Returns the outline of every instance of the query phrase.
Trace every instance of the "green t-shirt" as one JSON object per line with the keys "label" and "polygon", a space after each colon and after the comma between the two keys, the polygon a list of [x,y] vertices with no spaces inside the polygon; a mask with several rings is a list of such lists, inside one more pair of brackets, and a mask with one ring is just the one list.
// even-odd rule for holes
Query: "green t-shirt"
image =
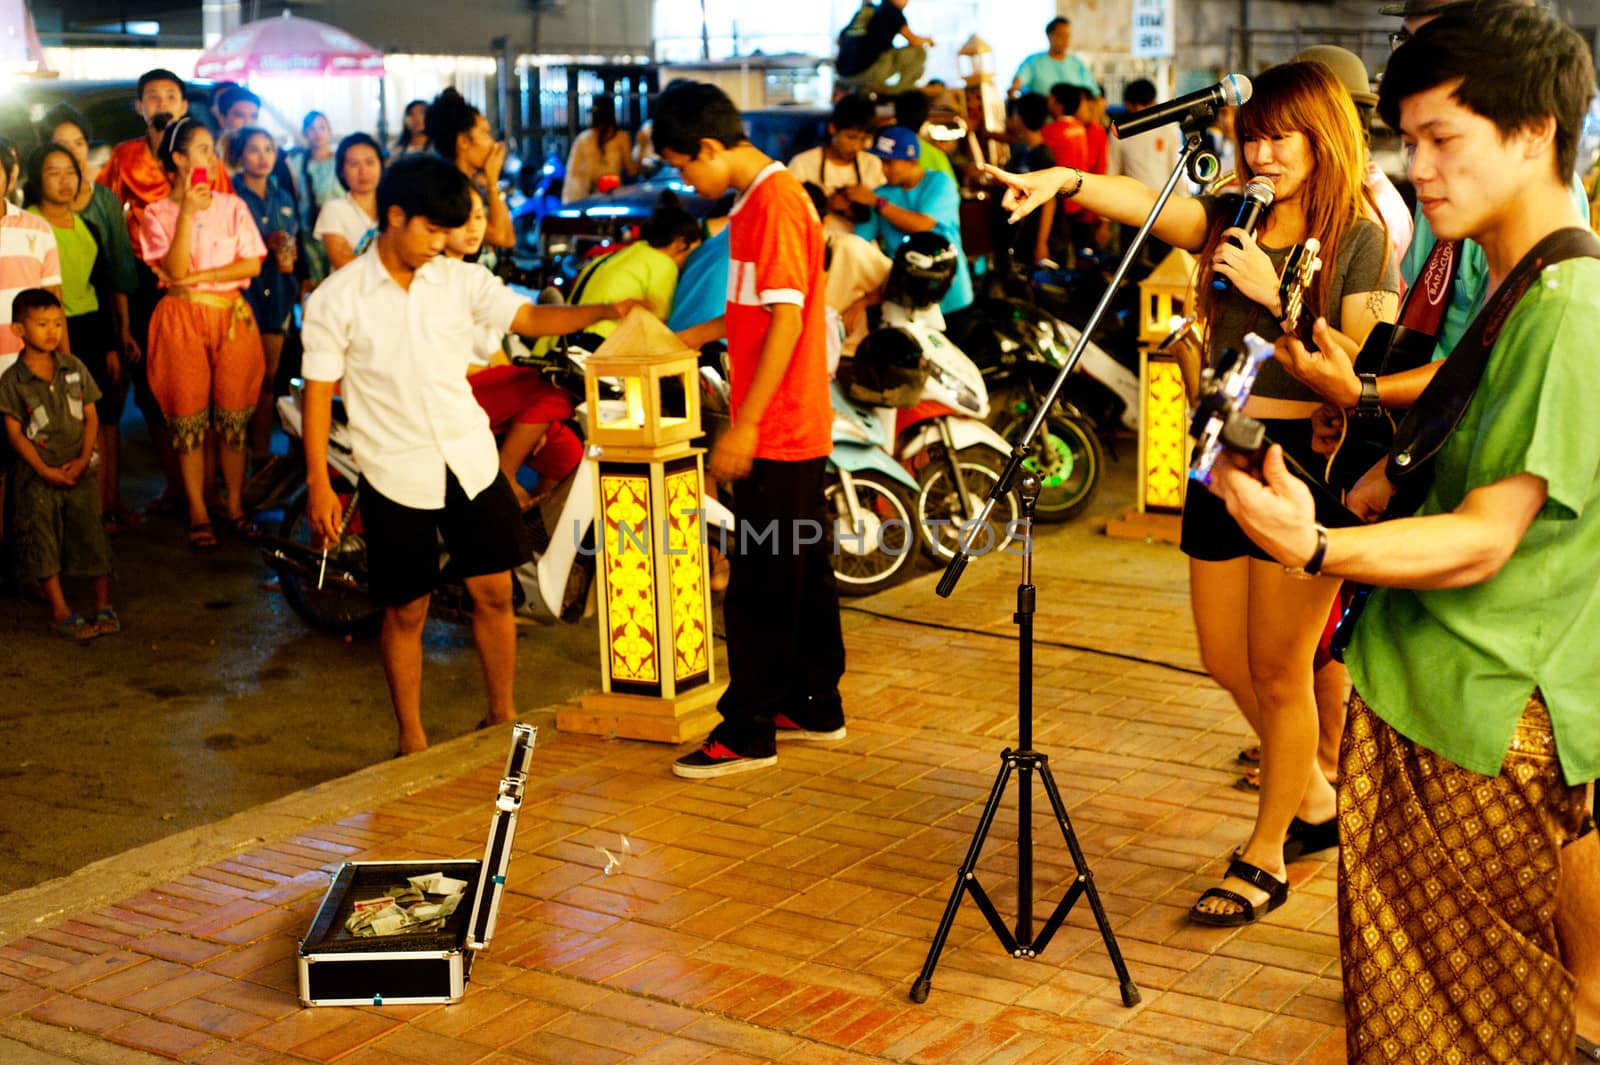
{"label": "green t-shirt", "polygon": [[[581,275],[579,282],[585,284],[578,302],[585,305],[611,303],[626,299],[643,300],[653,314],[664,321],[669,316],[678,278],[678,267],[666,253],[641,240],[598,260],[586,269],[590,275],[585,283]],[[589,326],[585,331],[606,337],[617,327],[617,322],[607,320]]]}
{"label": "green t-shirt", "polygon": [[919,165],[928,171],[937,171],[949,175],[954,182],[956,177],[953,165],[947,153],[925,140],[920,140],[920,150]]}
{"label": "green t-shirt", "polygon": [[1471,490],[1529,472],[1547,481],[1548,500],[1499,574],[1473,587],[1425,591],[1381,589],[1373,593],[1346,656],[1354,686],[1379,716],[1406,737],[1474,772],[1497,775],[1529,694],[1538,686],[1547,702],[1565,778],[1573,785],[1600,777],[1600,657],[1595,651],[1600,625],[1600,433],[1595,432],[1592,404],[1600,389],[1600,300],[1600,259],[1572,259],[1546,268],[1510,314],[1463,420],[1438,454],[1434,484],[1418,514],[1450,513]]}
{"label": "green t-shirt", "polygon": [[[1488,271],[1485,255],[1480,245],[1471,240],[1464,242],[1457,276],[1454,283],[1438,343],[1434,349],[1433,362],[1446,357],[1463,335],[1482,304],[1487,289]],[[1436,238],[1426,217],[1419,206],[1413,214],[1413,235],[1401,265],[1401,273],[1408,290],[1419,275],[1436,242]],[[1588,200],[1581,183],[1575,178],[1571,186],[1574,203],[1579,206],[1585,220],[1589,219]]]}
{"label": "green t-shirt", "polygon": [[[62,280],[62,300],[65,315],[70,318],[99,311],[99,301],[91,280],[91,276],[99,250],[94,236],[81,217],[73,213],[71,229],[58,228],[50,222],[56,241]],[[29,210],[43,218],[42,212],[35,207]]]}

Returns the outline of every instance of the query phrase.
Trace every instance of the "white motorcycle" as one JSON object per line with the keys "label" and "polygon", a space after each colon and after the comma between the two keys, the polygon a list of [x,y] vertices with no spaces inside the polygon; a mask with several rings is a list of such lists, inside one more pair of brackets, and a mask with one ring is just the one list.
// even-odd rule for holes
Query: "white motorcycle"
{"label": "white motorcycle", "polygon": [[[959,251],[932,232],[912,235],[898,249],[885,292],[881,325],[862,341],[853,358],[841,361],[839,378],[849,401],[880,421],[893,458],[916,479],[915,517],[923,549],[938,563],[952,558],[1008,460],[1011,444],[985,421],[991,411],[982,370],[946,336],[938,303],[951,284]],[[1020,504],[1012,492],[992,512],[988,527],[974,542],[979,552],[998,552],[1008,547],[1020,516]]]}

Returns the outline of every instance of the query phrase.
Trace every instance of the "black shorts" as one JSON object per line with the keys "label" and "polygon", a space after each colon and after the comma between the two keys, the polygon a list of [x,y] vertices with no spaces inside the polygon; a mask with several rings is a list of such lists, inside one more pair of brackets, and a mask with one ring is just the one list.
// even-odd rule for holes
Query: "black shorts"
{"label": "black shorts", "polygon": [[384,497],[363,476],[359,486],[360,506],[367,547],[370,598],[381,607],[397,607],[431,594],[439,583],[441,537],[449,554],[451,573],[462,578],[511,571],[529,558],[522,516],[509,482],[502,473],[474,498],[468,499],[453,473],[447,472],[445,506],[440,509],[414,509]]}
{"label": "black shorts", "polygon": [[[1182,517],[1181,550],[1191,558],[1201,561],[1226,561],[1245,556],[1271,562],[1272,557],[1252,541],[1227,511],[1224,502],[1203,485],[1191,482],[1186,493]],[[1269,440],[1278,444],[1308,470],[1319,474],[1326,465],[1326,458],[1313,452],[1311,446],[1311,419],[1261,419]],[[1326,507],[1319,497],[1317,519],[1329,525]]]}

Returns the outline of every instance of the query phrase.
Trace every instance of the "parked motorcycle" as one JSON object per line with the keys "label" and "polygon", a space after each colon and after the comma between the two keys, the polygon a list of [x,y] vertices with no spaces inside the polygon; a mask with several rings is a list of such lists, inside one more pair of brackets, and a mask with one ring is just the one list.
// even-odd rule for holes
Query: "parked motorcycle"
{"label": "parked motorcycle", "polygon": [[[916,540],[911,500],[918,491],[917,481],[884,450],[890,439],[879,419],[849,403],[835,383],[831,388],[834,418],[832,429],[833,448],[825,470],[824,495],[833,530],[831,565],[841,595],[866,596],[889,586],[908,574]],[[719,344],[701,355],[700,372],[704,424],[712,442],[727,423],[729,415],[729,387],[724,352]]]}
{"label": "parked motorcycle", "polygon": [[834,527],[833,566],[840,592],[846,595],[867,595],[886,588],[910,571],[916,540],[911,500],[920,492],[918,483],[885,449],[889,439],[879,418],[849,403],[836,382],[830,388],[834,414],[832,444],[824,493]]}
{"label": "parked motorcycle", "polygon": [[[938,306],[954,278],[957,250],[935,232],[910,235],[898,249],[885,288],[880,325],[861,342],[853,358],[840,363],[839,379],[852,403],[873,408],[892,442],[890,454],[918,480],[915,508],[918,535],[926,553],[937,562],[953,558],[969,525],[976,519],[1008,458],[1011,445],[985,421],[991,410],[982,371],[944,334],[945,322]],[[991,514],[989,530],[976,540],[980,550],[1003,551],[1009,544],[1021,509],[1014,492],[1008,494]]]}
{"label": "parked motorcycle", "polygon": [[[1011,445],[1018,444],[1036,414],[1077,338],[1077,332],[1029,302],[1007,298],[991,298],[980,302],[984,323],[968,344],[991,396],[990,422]],[[1095,422],[1068,399],[1060,399],[1049,415],[1025,465],[1040,478],[1041,489],[1036,508],[1037,519],[1048,522],[1066,521],[1082,512],[1093,499],[1103,474],[1105,457]],[[1120,375],[1128,372],[1091,342],[1070,382],[1094,366],[1117,387],[1124,387]],[[1124,406],[1136,429],[1137,404]],[[1136,393],[1137,378],[1131,380]]]}

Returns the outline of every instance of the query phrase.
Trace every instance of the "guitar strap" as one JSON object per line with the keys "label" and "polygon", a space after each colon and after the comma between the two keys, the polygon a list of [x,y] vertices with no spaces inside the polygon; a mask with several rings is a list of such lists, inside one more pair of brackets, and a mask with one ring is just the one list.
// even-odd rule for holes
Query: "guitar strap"
{"label": "guitar strap", "polygon": [[[1389,454],[1386,473],[1397,488],[1386,517],[1406,516],[1419,508],[1430,484],[1433,459],[1459,423],[1481,379],[1503,325],[1540,271],[1556,263],[1576,257],[1600,258],[1600,240],[1591,230],[1574,227],[1559,230],[1543,238],[1513,269],[1483,307],[1400,424]],[[1414,291],[1423,287],[1421,276]]]}
{"label": "guitar strap", "polygon": [[1408,291],[1401,307],[1398,322],[1402,326],[1437,337],[1445,317],[1454,283],[1459,270],[1462,241],[1437,241],[1426,259],[1422,269]]}

